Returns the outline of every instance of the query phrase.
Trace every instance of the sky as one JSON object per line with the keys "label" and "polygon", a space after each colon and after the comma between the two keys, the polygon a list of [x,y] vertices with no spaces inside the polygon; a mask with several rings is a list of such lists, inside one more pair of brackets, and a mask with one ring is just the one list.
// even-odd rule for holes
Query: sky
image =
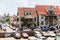
{"label": "sky", "polygon": [[60,6],[60,0],[0,0],[0,15],[7,14],[9,13],[11,15],[17,15],[18,6],[19,7],[35,7],[35,5],[55,5]]}

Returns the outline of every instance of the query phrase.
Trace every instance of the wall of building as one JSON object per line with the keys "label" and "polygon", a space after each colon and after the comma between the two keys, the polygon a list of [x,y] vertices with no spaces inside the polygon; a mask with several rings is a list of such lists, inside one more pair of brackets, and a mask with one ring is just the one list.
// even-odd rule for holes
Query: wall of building
{"label": "wall of building", "polygon": [[[45,23],[45,16],[43,15],[39,15],[39,27],[43,26],[47,26]],[[43,24],[42,22],[43,20]]]}
{"label": "wall of building", "polygon": [[58,14],[57,19],[57,26],[60,26],[60,16]]}

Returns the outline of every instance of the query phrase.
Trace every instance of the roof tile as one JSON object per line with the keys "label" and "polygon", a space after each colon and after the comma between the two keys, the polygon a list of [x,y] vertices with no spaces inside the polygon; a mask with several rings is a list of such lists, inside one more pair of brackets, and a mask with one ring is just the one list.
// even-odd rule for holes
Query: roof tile
{"label": "roof tile", "polygon": [[[47,14],[46,11],[51,5],[36,5],[36,9],[38,12],[38,14]],[[52,6],[54,9],[55,14],[60,14],[59,7],[57,6]]]}
{"label": "roof tile", "polygon": [[37,16],[36,11],[36,9],[34,8],[18,8],[18,10],[19,16],[24,17],[24,15],[25,17],[24,12],[27,10],[32,12],[32,16],[35,17]]}

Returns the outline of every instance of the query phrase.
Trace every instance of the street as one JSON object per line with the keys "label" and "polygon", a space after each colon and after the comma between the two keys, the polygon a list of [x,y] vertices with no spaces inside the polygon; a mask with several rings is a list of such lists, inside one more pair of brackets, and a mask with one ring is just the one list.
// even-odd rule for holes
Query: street
{"label": "street", "polygon": [[22,39],[24,38],[18,39],[16,39],[12,37],[7,37],[9,38],[0,38],[0,40],[29,40],[27,39]]}

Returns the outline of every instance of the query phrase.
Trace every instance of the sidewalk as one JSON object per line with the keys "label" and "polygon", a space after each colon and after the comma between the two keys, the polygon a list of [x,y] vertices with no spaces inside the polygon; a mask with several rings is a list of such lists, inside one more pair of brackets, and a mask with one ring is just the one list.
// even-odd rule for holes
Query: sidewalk
{"label": "sidewalk", "polygon": [[13,38],[15,37],[10,37],[6,38],[0,38],[0,40],[29,40],[27,39],[22,39],[24,38],[18,39]]}
{"label": "sidewalk", "polygon": [[0,38],[0,40],[16,40],[12,37],[8,37],[10,38]]}

